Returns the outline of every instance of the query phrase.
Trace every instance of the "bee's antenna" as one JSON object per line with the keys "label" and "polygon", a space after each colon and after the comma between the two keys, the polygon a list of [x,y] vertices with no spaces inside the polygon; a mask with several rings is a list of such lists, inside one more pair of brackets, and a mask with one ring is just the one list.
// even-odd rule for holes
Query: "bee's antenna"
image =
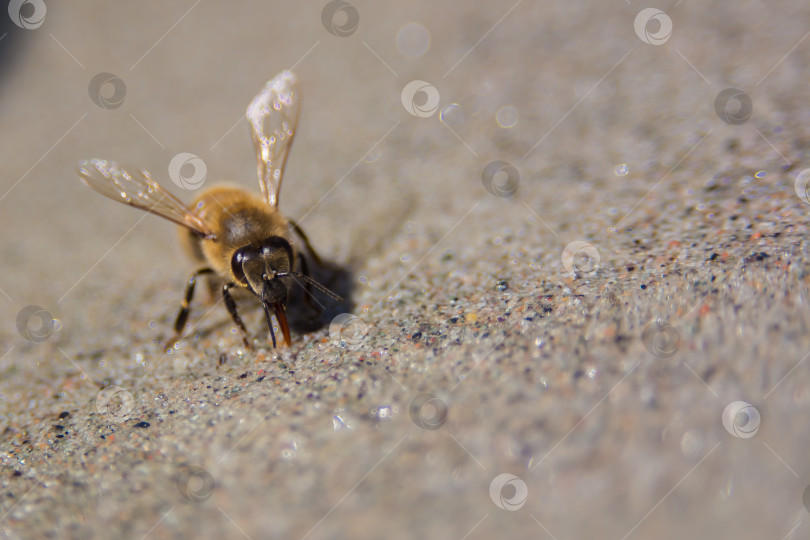
{"label": "bee's antenna", "polygon": [[337,301],[341,301],[344,299],[326,287],[310,277],[304,274],[297,272],[283,272],[281,273],[277,273],[275,277],[279,277],[292,276],[301,279],[312,285],[319,290],[331,298]]}

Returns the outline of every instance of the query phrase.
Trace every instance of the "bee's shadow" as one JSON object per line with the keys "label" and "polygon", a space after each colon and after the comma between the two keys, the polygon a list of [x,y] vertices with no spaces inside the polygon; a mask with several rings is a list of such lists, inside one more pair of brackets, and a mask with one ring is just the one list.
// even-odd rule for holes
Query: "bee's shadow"
{"label": "bee's shadow", "polygon": [[352,299],[354,288],[354,274],[349,268],[325,261],[322,265],[310,263],[310,278],[340,297],[340,300],[332,298],[315,286],[311,286],[307,292],[304,281],[299,281],[291,286],[287,314],[288,322],[291,329],[298,333],[314,332],[328,325],[333,318],[342,313],[349,313],[353,312],[355,305]]}

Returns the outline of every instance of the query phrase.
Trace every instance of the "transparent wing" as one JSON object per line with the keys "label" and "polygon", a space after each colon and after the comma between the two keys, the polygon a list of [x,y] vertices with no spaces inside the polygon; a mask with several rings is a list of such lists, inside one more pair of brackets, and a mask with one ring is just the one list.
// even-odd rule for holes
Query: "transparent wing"
{"label": "transparent wing", "polygon": [[262,193],[267,203],[273,207],[278,207],[280,188],[286,161],[296,131],[300,102],[300,93],[296,77],[292,72],[285,70],[270,80],[249,105],[246,111],[246,117],[250,123],[257,157],[258,175]]}
{"label": "transparent wing", "polygon": [[178,199],[153,180],[147,171],[139,170],[137,174],[131,174],[113,161],[93,159],[79,161],[78,172],[83,183],[105,196],[122,203],[160,216],[179,225],[186,227],[198,235],[209,238],[214,238],[214,234],[206,224]]}

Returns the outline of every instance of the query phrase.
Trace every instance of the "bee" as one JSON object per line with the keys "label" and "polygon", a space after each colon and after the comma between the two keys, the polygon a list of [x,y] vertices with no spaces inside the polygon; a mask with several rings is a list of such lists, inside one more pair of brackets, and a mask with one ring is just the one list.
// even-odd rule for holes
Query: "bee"
{"label": "bee", "polygon": [[[239,187],[226,185],[215,186],[204,191],[188,206],[160,185],[143,169],[133,174],[111,161],[92,159],[79,162],[78,172],[83,183],[108,198],[162,217],[180,226],[181,239],[195,260],[203,265],[189,277],[183,301],[174,325],[175,336],[167,346],[171,346],[181,336],[189,315],[197,278],[203,275],[217,276],[221,281],[221,292],[224,303],[246,346],[250,348],[245,326],[238,312],[230,289],[246,289],[258,297],[264,310],[274,349],[277,345],[271,317],[275,315],[286,345],[291,344],[290,331],[285,312],[290,288],[294,282],[303,287],[308,295],[305,299],[311,302],[313,286],[338,301],[338,296],[311,278],[303,251],[319,265],[323,264],[299,226],[278,211],[280,189],[287,157],[295,135],[300,107],[300,93],[295,74],[285,70],[269,81],[247,107],[246,116],[249,121],[257,158],[257,170],[261,195],[251,193]],[[294,232],[302,240],[303,250],[292,240]]]}

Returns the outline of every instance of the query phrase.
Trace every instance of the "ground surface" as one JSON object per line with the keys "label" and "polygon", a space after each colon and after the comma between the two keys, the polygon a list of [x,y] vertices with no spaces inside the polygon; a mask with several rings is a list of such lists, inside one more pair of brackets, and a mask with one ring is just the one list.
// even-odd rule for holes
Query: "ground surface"
{"label": "ground surface", "polygon": [[[0,145],[5,173],[0,181],[0,303],[4,304],[0,355],[0,535],[10,538],[556,538],[808,538],[810,531],[803,495],[810,481],[810,411],[807,207],[809,111],[810,9],[806,2],[660,2],[661,14],[638,2],[479,2],[225,3],[168,2],[49,4],[40,26],[26,30],[4,22]],[[255,347],[245,352],[223,306],[199,294],[186,336],[168,355],[163,351],[191,264],[179,249],[172,224],[106,200],[82,186],[74,172],[77,160],[101,156],[148,169],[186,201],[194,197],[169,180],[168,163],[180,152],[194,153],[206,164],[205,186],[229,179],[255,190],[255,163],[243,109],[266,80],[289,66],[299,74],[304,94],[303,116],[287,169],[281,209],[299,220],[322,255],[345,269],[348,302],[328,306],[319,331],[294,333],[291,348],[270,349],[259,308],[241,304]],[[344,327],[327,323],[344,310],[358,317]],[[22,8],[30,26],[38,25],[33,1]],[[402,94],[415,79],[424,91]]]}

